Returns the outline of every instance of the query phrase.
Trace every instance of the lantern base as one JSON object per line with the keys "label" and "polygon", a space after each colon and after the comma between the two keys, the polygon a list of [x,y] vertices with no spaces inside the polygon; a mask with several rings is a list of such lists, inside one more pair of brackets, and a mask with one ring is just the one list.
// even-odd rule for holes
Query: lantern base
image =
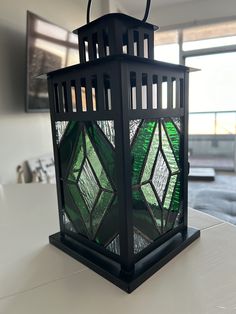
{"label": "lantern base", "polygon": [[134,290],[157,271],[193,242],[195,240],[200,237],[200,231],[192,228],[188,228],[177,234],[143,258],[135,263],[135,267],[133,272],[125,275],[121,270],[120,264],[106,257],[94,250],[70,238],[62,236],[60,232],[52,235],[48,238],[50,243],[85,265],[120,288],[130,294]]}

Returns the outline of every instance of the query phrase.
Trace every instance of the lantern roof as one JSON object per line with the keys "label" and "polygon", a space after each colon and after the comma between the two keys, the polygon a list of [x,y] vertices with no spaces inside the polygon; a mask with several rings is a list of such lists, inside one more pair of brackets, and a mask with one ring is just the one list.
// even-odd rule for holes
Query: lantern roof
{"label": "lantern roof", "polygon": [[120,21],[125,25],[126,25],[130,28],[137,28],[141,26],[142,27],[155,31],[159,29],[159,27],[155,25],[145,22],[142,21],[138,19],[127,15],[122,13],[110,13],[105,15],[104,15],[93,21],[88,24],[84,25],[83,26],[79,28],[74,30],[73,33],[78,34],[84,31],[94,27],[103,23],[107,23],[111,21],[116,21],[114,20]]}

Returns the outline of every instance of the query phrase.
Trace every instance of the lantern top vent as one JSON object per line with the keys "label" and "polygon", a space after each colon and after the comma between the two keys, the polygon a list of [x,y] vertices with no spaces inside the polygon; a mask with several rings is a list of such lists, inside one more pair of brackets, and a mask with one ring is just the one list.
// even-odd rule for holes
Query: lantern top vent
{"label": "lantern top vent", "polygon": [[157,26],[150,24],[124,14],[118,13],[111,13],[103,16],[73,31],[79,36],[79,44],[80,62],[83,63],[106,57],[112,55],[116,55],[125,54],[152,59],[154,58],[154,33],[158,28]]}

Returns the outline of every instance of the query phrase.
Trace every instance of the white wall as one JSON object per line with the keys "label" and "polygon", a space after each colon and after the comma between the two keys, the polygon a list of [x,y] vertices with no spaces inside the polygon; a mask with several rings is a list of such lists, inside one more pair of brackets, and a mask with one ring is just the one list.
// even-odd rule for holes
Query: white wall
{"label": "white wall", "polygon": [[168,27],[173,26],[175,29],[175,25],[182,25],[186,23],[193,24],[200,24],[206,20],[213,19],[226,18],[236,16],[236,0],[231,0],[196,0],[179,4],[163,6],[151,10],[149,20],[149,22],[159,25],[161,27]]}
{"label": "white wall", "polygon": [[[16,181],[16,166],[27,159],[45,154],[52,151],[50,121],[48,113],[26,114],[24,111],[25,102],[24,98],[25,88],[25,61],[26,17],[26,10],[29,10],[53,22],[70,30],[72,30],[85,23],[86,17],[86,10],[87,0],[0,0],[0,183],[12,183]],[[91,19],[99,16],[103,13],[101,4],[103,0],[97,0],[93,2],[91,15]]]}

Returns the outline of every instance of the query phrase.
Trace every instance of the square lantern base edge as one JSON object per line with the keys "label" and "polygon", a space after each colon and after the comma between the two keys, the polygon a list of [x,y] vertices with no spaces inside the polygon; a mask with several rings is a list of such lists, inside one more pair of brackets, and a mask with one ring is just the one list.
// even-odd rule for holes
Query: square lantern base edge
{"label": "square lantern base edge", "polygon": [[156,272],[187,247],[198,238],[200,237],[200,231],[189,227],[187,229],[177,234],[136,263],[132,274],[126,274],[122,273],[118,264],[103,256],[99,253],[83,245],[72,240],[73,239],[68,240],[63,237],[60,232],[49,236],[49,242],[56,247],[69,255],[85,265],[120,288],[128,293],[133,291]]}

